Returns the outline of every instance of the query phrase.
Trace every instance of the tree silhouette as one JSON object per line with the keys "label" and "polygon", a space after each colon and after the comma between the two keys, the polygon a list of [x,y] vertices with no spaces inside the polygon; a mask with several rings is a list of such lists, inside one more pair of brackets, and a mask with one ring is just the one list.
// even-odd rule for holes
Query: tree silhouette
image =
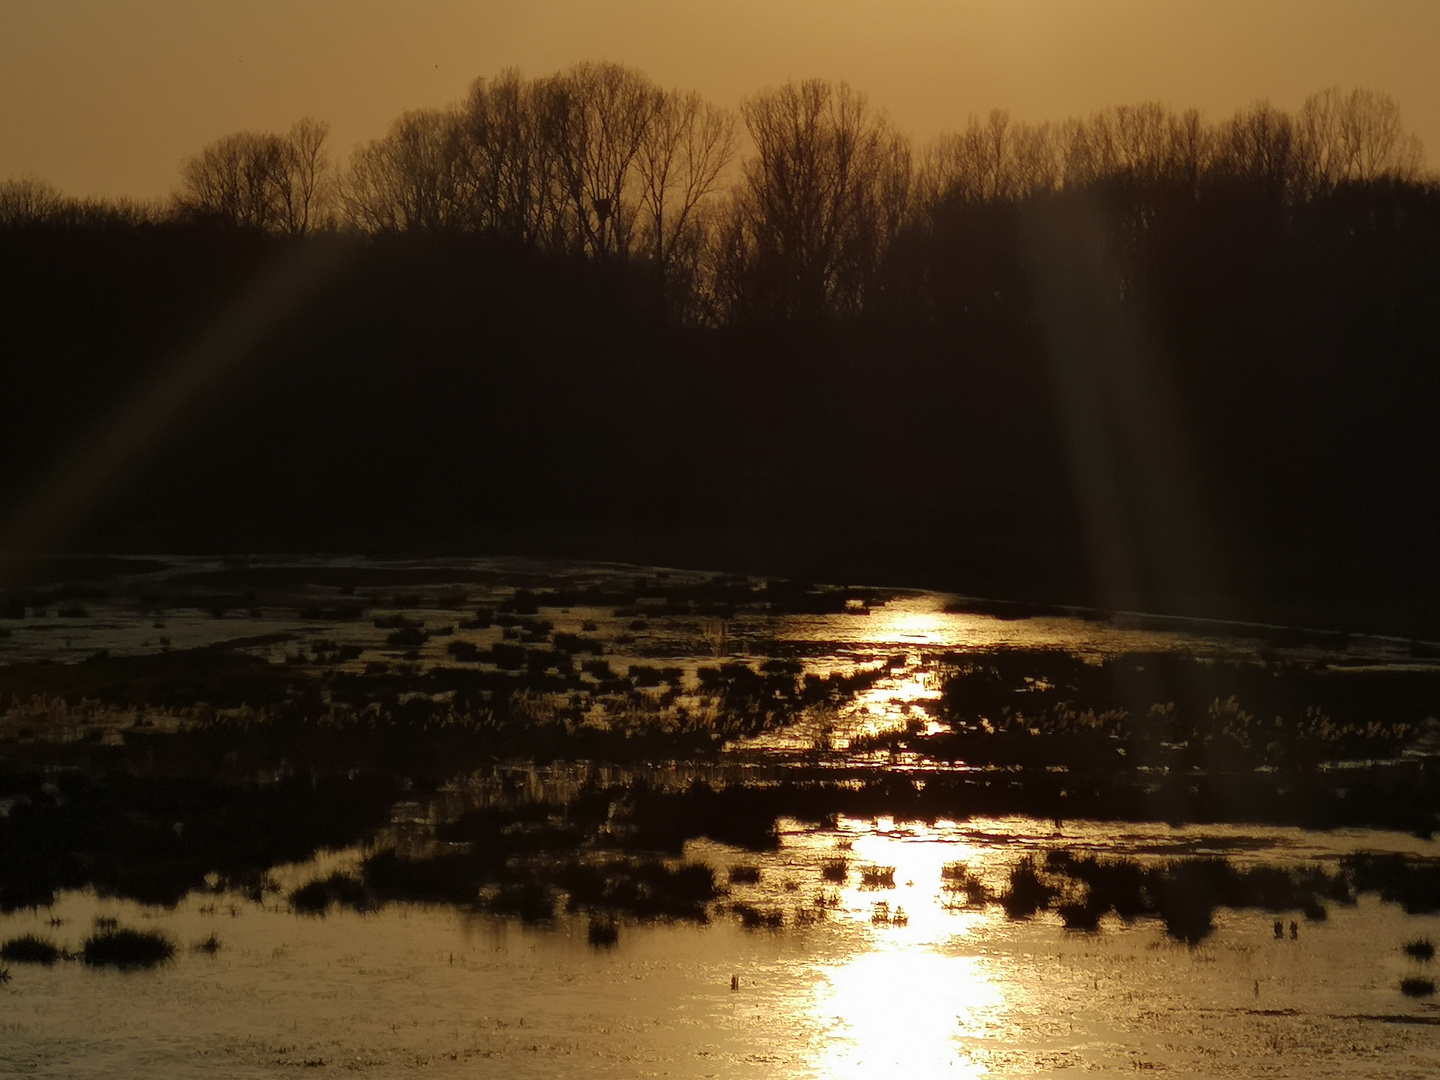
{"label": "tree silhouette", "polygon": [[763,92],[742,103],[742,115],[757,152],[744,163],[726,229],[722,270],[735,316],[809,318],[860,310],[877,290],[884,253],[905,218],[911,178],[911,158],[908,140],[891,130],[885,119],[871,111],[865,98],[847,85],[811,80]]}
{"label": "tree silhouette", "polygon": [[346,220],[358,228],[374,231],[471,227],[476,219],[480,194],[460,113],[450,108],[407,111],[393,123],[386,135],[355,149],[347,172],[340,180],[340,201]]}
{"label": "tree silhouette", "polygon": [[63,202],[60,192],[50,184],[31,175],[0,181],[0,227],[12,227],[39,223],[53,218],[59,211]]}
{"label": "tree silhouette", "polygon": [[328,162],[324,147],[329,125],[307,117],[297,122],[285,136],[270,133],[236,132],[209,144],[182,164],[181,189],[176,200],[179,211],[186,216],[220,221],[237,226],[301,235],[316,225],[328,195],[327,180]]}

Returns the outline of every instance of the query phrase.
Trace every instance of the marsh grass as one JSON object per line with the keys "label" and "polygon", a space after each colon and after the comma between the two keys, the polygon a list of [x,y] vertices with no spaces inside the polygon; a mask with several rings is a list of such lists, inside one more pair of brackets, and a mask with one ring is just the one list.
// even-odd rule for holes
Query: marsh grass
{"label": "marsh grass", "polygon": [[895,867],[875,866],[865,866],[860,869],[861,889],[895,889],[895,883],[894,879]]}
{"label": "marsh grass", "polygon": [[944,866],[941,870],[942,890],[951,896],[946,901],[946,907],[958,907],[975,908],[982,907],[991,902],[993,897],[988,887],[962,863],[956,862]]}
{"label": "marsh grass", "polygon": [[488,905],[490,910],[497,914],[519,916],[523,921],[533,923],[546,922],[554,918],[556,902],[554,894],[548,886],[543,883],[534,881],[505,882],[491,898]]}
{"label": "marsh grass", "polygon": [[783,912],[776,910],[765,910],[744,902],[737,902],[730,905],[730,910],[740,917],[742,926],[748,929],[782,929],[785,921]]}
{"label": "marsh grass", "polygon": [[[1429,938],[1421,938],[1405,943],[1402,948],[1405,954],[1413,959],[1423,962],[1430,962],[1435,956],[1435,946]],[[1,959],[4,954],[0,954]]]}
{"label": "marsh grass", "polygon": [[288,898],[293,909],[300,914],[324,916],[331,906],[348,907],[358,911],[372,910],[376,905],[372,894],[363,880],[345,872],[336,872],[324,878],[317,878],[292,891]]}
{"label": "marsh grass", "polygon": [[120,928],[101,931],[85,939],[81,956],[88,966],[112,966],[124,970],[150,968],[172,960],[175,954],[174,944],[165,936],[157,932]]}
{"label": "marsh grass", "polygon": [[1046,908],[1058,892],[1056,888],[1041,878],[1037,860],[1032,857],[1018,862],[1010,871],[1008,887],[1000,894],[999,901],[1009,918],[1016,919],[1026,918]]}
{"label": "marsh grass", "polygon": [[28,934],[6,940],[0,947],[0,960],[18,963],[28,963],[52,966],[63,956],[60,948],[50,941],[31,934]]}
{"label": "marsh grass", "polygon": [[599,948],[613,948],[618,944],[619,934],[618,926],[614,919],[596,915],[590,918],[587,930],[587,940],[590,945]]}
{"label": "marsh grass", "polygon": [[222,947],[217,935],[212,932],[208,937],[192,944],[192,951],[213,956],[217,954]]}
{"label": "marsh grass", "polygon": [[1408,977],[1403,979],[1400,985],[1401,992],[1408,997],[1426,997],[1434,995],[1436,991],[1434,979],[1420,977]]}

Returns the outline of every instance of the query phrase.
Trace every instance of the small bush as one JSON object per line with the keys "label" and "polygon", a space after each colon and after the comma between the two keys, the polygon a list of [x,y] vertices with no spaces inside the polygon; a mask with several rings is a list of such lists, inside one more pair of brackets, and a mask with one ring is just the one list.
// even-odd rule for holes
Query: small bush
{"label": "small bush", "polygon": [[1427,997],[1435,994],[1435,984],[1433,979],[1417,977],[1408,977],[1403,979],[1400,985],[1401,992],[1407,997]]}
{"label": "small bush", "polygon": [[728,877],[731,884],[754,884],[759,882],[761,874],[760,867],[752,865],[736,865],[729,869]]}

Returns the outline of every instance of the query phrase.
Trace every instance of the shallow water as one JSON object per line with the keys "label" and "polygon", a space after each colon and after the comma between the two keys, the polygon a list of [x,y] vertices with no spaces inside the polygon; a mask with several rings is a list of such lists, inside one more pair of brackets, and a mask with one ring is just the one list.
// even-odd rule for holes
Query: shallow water
{"label": "shallow water", "polygon": [[[159,970],[119,973],[63,962],[50,969],[16,964],[0,994],[5,1011],[0,1071],[40,1077],[277,1076],[301,1067],[317,1073],[556,1076],[796,1077],[1069,1075],[1071,1070],[1166,1070],[1181,1075],[1429,1076],[1440,1070],[1440,1008],[1401,995],[1398,981],[1418,966],[1399,947],[1416,936],[1440,937],[1440,916],[1412,917],[1369,896],[1298,928],[1298,939],[1274,939],[1269,912],[1219,910],[1214,934],[1193,949],[1167,939],[1158,921],[1106,918],[1097,934],[1066,932],[1052,914],[1012,922],[995,905],[975,910],[949,905],[940,870],[958,860],[997,886],[1015,858],[1053,846],[1151,859],[1201,852],[1277,864],[1333,860],[1349,849],[1428,852],[1429,844],[1406,836],[1355,830],[1328,837],[1287,829],[1129,827],[1011,818],[924,826],[844,819],[833,830],[786,826],[779,851],[759,856],[707,842],[691,843],[685,854],[723,872],[736,863],[759,868],[758,883],[733,886],[730,898],[782,913],[784,929],[747,929],[720,913],[710,925],[622,923],[615,948],[592,947],[579,916],[540,926],[445,908],[395,904],[371,915],[341,911],[319,918],[294,915],[282,901],[192,897],[171,912],[69,893],[52,910],[0,918],[0,938],[31,931],[75,949],[98,914],[162,931],[184,946],[214,932],[223,945],[214,957],[185,949]],[[285,868],[285,887],[356,857],[338,852],[320,864]],[[895,867],[893,888],[864,886],[861,867]],[[823,881],[820,866],[838,856],[851,862],[844,885]]]}
{"label": "shallow water", "polygon": [[[1377,830],[1063,822],[1016,817],[922,824],[843,818],[828,828],[783,822],[780,849],[762,854],[691,840],[684,857],[712,866],[721,882],[742,868],[706,924],[621,921],[616,946],[592,946],[584,914],[538,924],[446,906],[391,904],[376,912],[298,916],[283,897],[307,880],[355,866],[367,850],[338,851],[276,872],[279,889],[259,904],[237,894],[192,895],[171,911],[83,893],[63,893],[54,908],[0,916],[0,941],[31,932],[77,952],[98,916],[167,934],[180,948],[174,961],[152,971],[94,970],[72,960],[46,968],[12,962],[0,993],[0,1074],[43,1077],[263,1077],[307,1074],[716,1077],[1036,1076],[1155,1071],[1187,1076],[1440,1076],[1440,1006],[1401,994],[1403,977],[1434,973],[1401,952],[1404,941],[1440,937],[1440,916],[1411,916],[1369,894],[1276,940],[1272,911],[1217,909],[1214,932],[1195,948],[1175,943],[1157,920],[1105,916],[1097,933],[1066,931],[1054,913],[1010,921],[998,905],[968,907],[944,887],[943,868],[959,862],[998,892],[1015,861],[1054,850],[1155,861],[1207,854],[1242,864],[1334,866],[1343,855],[1370,850],[1434,858],[1434,842]],[[1094,660],[1143,649],[1219,657],[1269,655],[1321,665],[1406,666],[1409,644],[1383,639],[1278,644],[1197,627],[1051,616],[1019,620],[944,611],[950,597],[900,592],[860,614],[735,616],[719,627],[693,616],[620,614],[606,607],[545,611],[557,631],[597,633],[612,665],[679,666],[692,684],[701,665],[785,655],[820,675],[886,666],[884,675],[840,707],[811,709],[739,747],[730,763],[653,766],[678,781],[748,769],[914,723],[928,731],[946,654],[997,648],[1051,648]],[[0,663],[150,653],[281,634],[240,648],[303,669],[296,647],[320,638],[361,647],[349,670],[374,662],[443,665],[452,640],[487,648],[502,637],[499,627],[434,636],[406,661],[372,617],[401,611],[431,627],[457,623],[467,608],[509,595],[507,576],[577,585],[633,580],[638,568],[489,560],[444,564],[319,560],[317,572],[349,567],[422,577],[425,583],[343,590],[297,581],[244,604],[195,584],[222,563],[180,558],[94,597],[3,622]],[[534,797],[561,798],[604,767],[580,765],[528,773]],[[331,607],[353,596],[367,605],[363,620],[301,616],[301,607]],[[460,782],[435,797],[441,817],[479,803]],[[189,947],[214,933],[222,946],[213,956]],[[417,802],[396,812],[428,822],[433,811]],[[824,878],[837,859],[847,861],[843,883]]]}
{"label": "shallow water", "polygon": [[[358,672],[375,662],[422,671],[455,663],[446,650],[459,641],[485,652],[503,639],[500,625],[470,631],[459,626],[471,609],[509,597],[516,582],[580,590],[589,585],[625,589],[640,579],[674,588],[704,582],[706,574],[641,567],[503,559],[381,561],[352,558],[245,560],[240,564],[198,557],[166,557],[166,567],[102,582],[98,597],[40,602],[25,619],[0,619],[0,665],[47,660],[74,664],[101,652],[114,656],[150,655],[227,643],[239,651],[308,672],[318,670],[306,651],[318,642],[355,647],[359,655],[323,670]],[[1277,643],[1271,628],[1124,616],[1102,619],[1055,615],[1009,619],[947,609],[957,598],[937,593],[891,589],[869,610],[826,615],[741,613],[719,622],[698,617],[647,612],[644,603],[632,614],[585,606],[543,611],[557,633],[589,633],[606,641],[604,659],[622,674],[632,665],[677,667],[692,687],[701,666],[782,656],[796,658],[805,674],[851,673],[889,665],[883,677],[839,708],[811,708],[736,748],[777,755],[823,748],[843,751],[855,738],[885,734],[917,720],[923,733],[940,730],[924,710],[941,696],[944,657],[997,649],[1051,650],[1095,662],[1129,652],[1177,652],[1206,658],[1254,658],[1375,671],[1440,670],[1440,660],[1415,660],[1406,641],[1391,638],[1314,636]],[[389,630],[375,626],[376,618],[404,614],[435,633],[413,651],[386,645]],[[349,572],[368,585],[344,588],[316,583]],[[326,614],[346,605],[363,605],[363,615],[343,620]],[[259,585],[253,589],[234,585],[249,573]]]}

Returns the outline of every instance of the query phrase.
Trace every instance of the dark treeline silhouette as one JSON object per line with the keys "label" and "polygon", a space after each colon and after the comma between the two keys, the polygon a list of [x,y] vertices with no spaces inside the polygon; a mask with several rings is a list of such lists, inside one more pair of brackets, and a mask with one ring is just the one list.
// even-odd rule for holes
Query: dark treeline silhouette
{"label": "dark treeline silhouette", "polygon": [[738,117],[616,65],[586,64],[546,79],[483,79],[454,107],[408,113],[338,170],[328,162],[324,123],[303,119],[286,136],[240,133],[212,142],[183,164],[179,193],[166,207],[75,202],[32,179],[0,184],[0,332],[4,356],[0,504],[21,514],[63,451],[111,423],[128,396],[186,359],[256,289],[319,253],[302,305],[264,325],[220,391],[200,399],[63,544],[162,549],[522,549],[954,587],[1017,597],[1284,619],[1345,619],[1409,631],[1440,625],[1434,355],[1440,321],[1440,193],[1390,98],[1367,91],[1322,91],[1292,114],[1261,103],[1216,124],[1151,103],[1053,124],[1021,123],[999,110],[920,151],[845,84],[797,82],[747,98]]}

